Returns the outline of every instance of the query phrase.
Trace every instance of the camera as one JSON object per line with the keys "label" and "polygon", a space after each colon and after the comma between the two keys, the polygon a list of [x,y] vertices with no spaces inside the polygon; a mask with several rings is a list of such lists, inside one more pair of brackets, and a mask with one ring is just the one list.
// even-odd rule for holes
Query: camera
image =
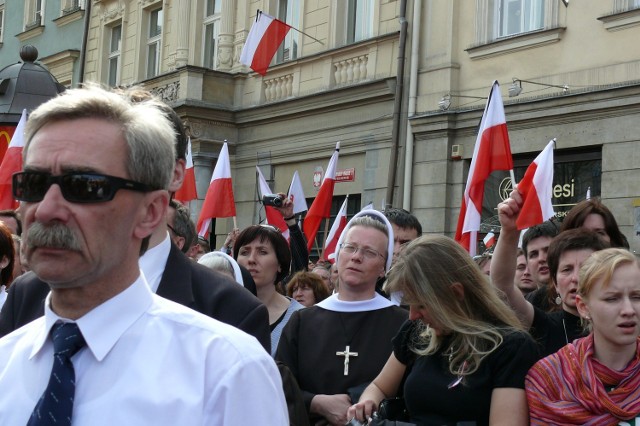
{"label": "camera", "polygon": [[283,199],[280,195],[276,194],[265,194],[262,198],[262,202],[264,206],[282,207],[283,203]]}

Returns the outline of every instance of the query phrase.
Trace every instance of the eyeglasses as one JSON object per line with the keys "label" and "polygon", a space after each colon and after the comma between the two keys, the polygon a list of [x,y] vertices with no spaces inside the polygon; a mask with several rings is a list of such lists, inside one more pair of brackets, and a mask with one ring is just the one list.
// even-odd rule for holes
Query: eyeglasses
{"label": "eyeglasses", "polygon": [[360,247],[353,244],[347,243],[342,243],[339,248],[344,252],[348,254],[354,254],[359,251],[362,253],[363,257],[367,259],[372,260],[379,256],[385,261],[385,257],[377,251],[373,249]]}
{"label": "eyeglasses", "polygon": [[12,191],[15,199],[25,202],[41,202],[52,184],[58,184],[65,200],[75,203],[97,203],[111,201],[119,189],[124,189],[142,192],[148,192],[154,190],[149,185],[113,176],[93,173],[70,173],[54,176],[47,172],[31,171],[13,173],[12,180]]}

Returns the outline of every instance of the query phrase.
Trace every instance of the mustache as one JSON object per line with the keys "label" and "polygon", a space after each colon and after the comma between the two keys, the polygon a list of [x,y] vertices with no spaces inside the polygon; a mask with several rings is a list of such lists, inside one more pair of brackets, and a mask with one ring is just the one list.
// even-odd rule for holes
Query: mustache
{"label": "mustache", "polygon": [[61,224],[44,225],[36,222],[32,224],[27,232],[27,245],[31,248],[41,247],[56,248],[78,251],[81,249],[80,244],[74,233],[68,228]]}

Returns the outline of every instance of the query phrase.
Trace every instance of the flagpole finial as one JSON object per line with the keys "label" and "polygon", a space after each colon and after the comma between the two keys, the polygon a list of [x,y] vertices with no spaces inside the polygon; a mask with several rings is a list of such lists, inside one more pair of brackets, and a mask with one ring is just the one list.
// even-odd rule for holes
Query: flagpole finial
{"label": "flagpole finial", "polygon": [[339,140],[336,144],[336,151],[339,151],[340,147],[340,142]]}

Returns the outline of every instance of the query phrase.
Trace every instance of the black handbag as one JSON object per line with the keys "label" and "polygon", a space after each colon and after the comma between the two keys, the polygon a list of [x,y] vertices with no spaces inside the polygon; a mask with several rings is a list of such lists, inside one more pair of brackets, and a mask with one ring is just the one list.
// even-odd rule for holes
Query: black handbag
{"label": "black handbag", "polygon": [[383,399],[380,403],[378,407],[377,414],[378,419],[385,420],[409,421],[410,417],[409,413],[406,407],[404,397],[397,397],[395,398],[391,398]]}

